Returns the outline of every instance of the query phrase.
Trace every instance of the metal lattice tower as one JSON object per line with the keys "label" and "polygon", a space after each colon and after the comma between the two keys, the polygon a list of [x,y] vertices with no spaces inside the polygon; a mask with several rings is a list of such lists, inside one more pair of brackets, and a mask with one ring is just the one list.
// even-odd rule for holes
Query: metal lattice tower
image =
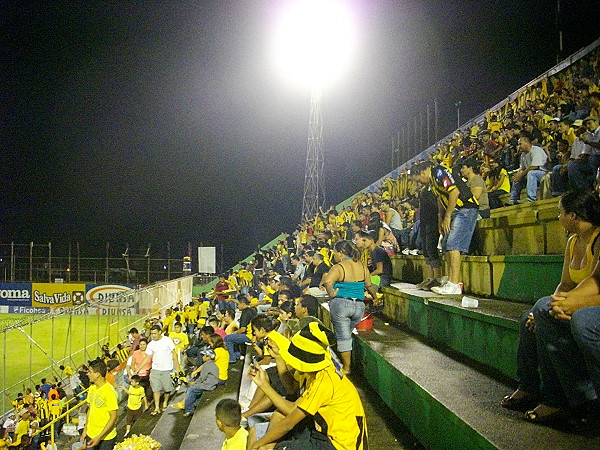
{"label": "metal lattice tower", "polygon": [[303,217],[312,218],[319,213],[319,208],[325,205],[325,189],[323,172],[324,164],[323,127],[321,107],[321,89],[316,87],[311,90],[311,95],[308,138],[303,203],[302,211]]}

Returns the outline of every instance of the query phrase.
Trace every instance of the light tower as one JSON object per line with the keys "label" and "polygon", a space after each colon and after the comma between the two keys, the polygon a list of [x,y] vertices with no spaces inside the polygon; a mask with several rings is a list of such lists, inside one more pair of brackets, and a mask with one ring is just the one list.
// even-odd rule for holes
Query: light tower
{"label": "light tower", "polygon": [[324,206],[325,202],[325,182],[323,173],[324,163],[323,128],[321,105],[321,91],[320,87],[313,87],[311,90],[310,111],[306,162],[302,214],[303,217],[311,218],[318,214],[320,207]]}
{"label": "light tower", "polygon": [[308,138],[302,211],[303,217],[313,218],[325,203],[323,124],[322,115],[322,88],[344,69],[352,55],[354,35],[354,23],[346,2],[339,0],[296,0],[284,13],[274,40],[276,56],[282,67],[291,77],[310,87],[311,91]]}

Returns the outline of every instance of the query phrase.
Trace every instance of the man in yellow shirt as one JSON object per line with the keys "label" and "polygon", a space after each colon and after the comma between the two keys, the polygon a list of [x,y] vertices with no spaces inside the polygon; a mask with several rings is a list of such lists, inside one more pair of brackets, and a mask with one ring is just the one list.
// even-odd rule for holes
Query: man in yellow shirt
{"label": "man in yellow shirt", "polygon": [[101,361],[95,361],[90,364],[88,375],[92,385],[88,393],[87,400],[89,407],[85,426],[82,435],[82,441],[86,444],[88,449],[107,450],[111,449],[115,446],[116,430],[115,426],[117,417],[118,404],[116,391],[111,384],[106,381],[107,366]]}
{"label": "man in yellow shirt", "polygon": [[[250,450],[275,442],[282,448],[317,448],[327,450],[363,450],[368,448],[367,429],[365,414],[358,392],[351,382],[334,364],[329,353],[328,346],[335,344],[335,334],[318,322],[311,322],[292,337],[291,342],[280,341],[284,347],[279,347],[279,353],[285,362],[295,370],[297,374],[304,374],[306,381],[306,388],[296,402],[290,402],[284,399],[270,386],[267,374],[260,366],[256,367],[252,379],[264,392],[278,409],[278,418],[272,417],[267,433],[250,446]],[[314,417],[315,427],[310,429],[308,433],[289,433],[296,425],[309,416]],[[286,441],[279,441],[287,434]]]}

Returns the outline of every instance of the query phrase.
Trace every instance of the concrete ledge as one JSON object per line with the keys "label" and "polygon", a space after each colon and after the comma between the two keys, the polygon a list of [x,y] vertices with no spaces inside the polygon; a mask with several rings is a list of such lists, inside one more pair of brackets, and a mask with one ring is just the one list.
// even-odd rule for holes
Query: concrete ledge
{"label": "concrete ledge", "polygon": [[487,255],[535,254],[563,254],[566,243],[566,236],[558,221],[558,198],[550,199],[516,205],[492,210],[490,218],[478,221],[476,232],[478,240],[481,244],[480,253]]}
{"label": "concrete ledge", "polygon": [[[533,304],[540,298],[553,292],[561,275],[564,255],[499,255],[497,256],[464,256],[461,265],[461,279],[464,285],[463,291],[469,295],[503,298],[509,300]],[[425,261],[423,256],[395,255],[391,257],[393,268],[393,278],[403,282],[415,284],[419,283],[423,280],[425,272]],[[448,273],[447,261],[443,261],[445,273]]]}
{"label": "concrete ledge", "polygon": [[411,284],[399,283],[383,289],[385,302],[384,313],[390,321],[398,323],[439,345],[449,348],[506,376],[516,379],[516,353],[519,339],[518,332],[518,320],[530,306],[517,303],[479,298],[479,308],[462,308],[460,298],[452,299],[443,297],[433,293],[415,289]]}
{"label": "concrete ledge", "polygon": [[238,400],[238,392],[240,385],[243,364],[238,361],[236,364],[230,365],[229,372],[229,377],[226,384],[218,387],[215,391],[208,392],[204,392],[192,417],[180,447],[181,449],[192,450],[219,449],[223,445],[224,434],[218,430],[215,420],[215,407],[220,400],[227,398]]}
{"label": "concrete ledge", "polygon": [[354,338],[353,367],[360,372],[382,399],[421,442],[426,448],[447,449],[494,449],[573,448],[600,448],[600,438],[588,438],[530,424],[520,419],[520,414],[502,409],[497,403],[503,396],[511,392],[511,388],[443,354],[397,328],[385,325],[376,318],[373,330],[362,331]]}

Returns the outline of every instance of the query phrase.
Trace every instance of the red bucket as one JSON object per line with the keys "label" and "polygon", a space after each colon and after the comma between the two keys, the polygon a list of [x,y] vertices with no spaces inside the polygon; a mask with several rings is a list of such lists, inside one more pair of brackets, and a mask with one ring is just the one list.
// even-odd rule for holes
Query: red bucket
{"label": "red bucket", "polygon": [[365,313],[362,318],[358,325],[355,327],[360,330],[371,330],[373,326],[373,318],[372,314],[368,313]]}

